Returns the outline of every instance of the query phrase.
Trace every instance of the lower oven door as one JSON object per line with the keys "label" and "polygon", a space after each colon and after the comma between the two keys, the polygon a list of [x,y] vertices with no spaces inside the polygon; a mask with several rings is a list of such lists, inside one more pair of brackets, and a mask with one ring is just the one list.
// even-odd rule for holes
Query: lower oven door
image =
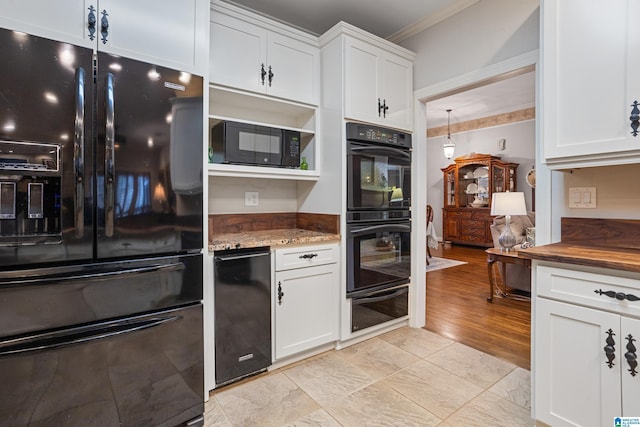
{"label": "lower oven door", "polygon": [[354,332],[379,324],[392,320],[404,317],[408,315],[408,295],[409,287],[406,285],[370,293],[357,297],[351,299],[352,314],[351,331]]}
{"label": "lower oven door", "polygon": [[351,224],[347,224],[347,296],[356,296],[362,291],[368,292],[410,282],[411,268],[411,244],[410,240],[411,230],[410,220],[400,222]]}
{"label": "lower oven door", "polygon": [[174,426],[192,420],[195,426],[204,411],[202,304],[191,306],[157,312],[152,314],[96,323],[44,333],[35,333],[16,338],[0,340],[0,426]]}

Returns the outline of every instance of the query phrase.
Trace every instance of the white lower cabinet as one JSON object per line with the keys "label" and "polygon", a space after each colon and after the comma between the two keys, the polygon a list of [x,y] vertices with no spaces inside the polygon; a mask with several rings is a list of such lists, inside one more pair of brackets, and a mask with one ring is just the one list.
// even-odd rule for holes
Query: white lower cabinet
{"label": "white lower cabinet", "polygon": [[276,267],[273,300],[275,323],[274,334],[275,360],[280,359],[335,341],[338,335],[339,256],[338,244],[275,249],[275,261]]}
{"label": "white lower cabinet", "polygon": [[[615,277],[596,273],[545,266],[536,266],[536,280],[538,296],[535,301],[534,364],[535,415],[537,420],[553,426],[599,426],[614,425],[614,417],[637,417],[640,413],[640,374],[637,363],[640,332],[640,320],[637,316],[640,302],[626,296],[631,295],[640,296],[640,280],[624,277]],[[612,292],[609,296],[598,291]]]}

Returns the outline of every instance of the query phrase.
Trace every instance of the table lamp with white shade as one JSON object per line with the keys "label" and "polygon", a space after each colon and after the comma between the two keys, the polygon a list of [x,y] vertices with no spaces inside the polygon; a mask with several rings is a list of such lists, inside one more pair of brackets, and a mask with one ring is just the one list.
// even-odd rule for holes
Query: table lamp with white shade
{"label": "table lamp with white shade", "polygon": [[516,237],[511,229],[510,223],[511,215],[527,215],[525,200],[523,192],[499,192],[494,194],[493,192],[491,204],[491,216],[504,215],[505,217],[505,226],[502,233],[499,237],[499,243],[504,250],[509,251],[516,245]]}

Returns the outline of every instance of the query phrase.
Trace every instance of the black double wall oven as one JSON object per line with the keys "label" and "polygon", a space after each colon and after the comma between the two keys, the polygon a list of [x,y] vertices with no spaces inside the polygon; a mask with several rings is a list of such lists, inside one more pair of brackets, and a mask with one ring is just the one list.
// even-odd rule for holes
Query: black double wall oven
{"label": "black double wall oven", "polygon": [[0,28],[0,186],[0,426],[146,426],[203,425],[204,404],[203,308],[203,223],[202,202],[203,78],[90,49]]}
{"label": "black double wall oven", "polygon": [[347,296],[351,301],[352,311],[351,328],[353,332],[408,315],[408,302],[411,262],[411,135],[397,131],[358,123],[346,123],[347,143]]}

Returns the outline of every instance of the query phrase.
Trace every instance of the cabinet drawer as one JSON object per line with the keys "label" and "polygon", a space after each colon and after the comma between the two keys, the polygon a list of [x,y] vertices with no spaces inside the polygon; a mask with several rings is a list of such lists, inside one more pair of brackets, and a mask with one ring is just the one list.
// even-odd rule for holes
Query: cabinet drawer
{"label": "cabinet drawer", "polygon": [[276,271],[280,271],[299,268],[328,264],[337,262],[339,258],[338,244],[330,245],[317,245],[291,248],[275,249],[275,265]]}
{"label": "cabinet drawer", "polygon": [[446,215],[449,217],[456,218],[462,218],[464,219],[471,218],[473,213],[470,211],[446,211]]}
{"label": "cabinet drawer", "polygon": [[[537,265],[535,272],[536,276],[537,294],[540,296],[610,311],[640,317],[640,301],[633,301],[626,298],[618,299],[616,295],[620,298],[624,296],[634,296],[640,298],[640,279],[559,268],[545,265]],[[609,296],[603,293],[608,292]]]}

